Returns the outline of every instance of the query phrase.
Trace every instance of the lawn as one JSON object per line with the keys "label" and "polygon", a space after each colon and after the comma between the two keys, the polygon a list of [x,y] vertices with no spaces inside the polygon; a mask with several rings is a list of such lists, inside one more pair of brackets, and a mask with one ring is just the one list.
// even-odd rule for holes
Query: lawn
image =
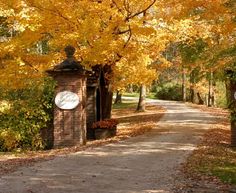
{"label": "lawn", "polygon": [[198,147],[189,158],[185,166],[185,172],[187,171],[193,178],[200,175],[205,175],[212,178],[216,177],[222,181],[222,182],[227,184],[236,185],[236,149],[230,146],[230,140],[231,136],[229,120],[229,115],[228,111],[223,109],[217,108],[208,108],[204,106],[196,106],[190,105],[193,107],[199,108],[203,111],[207,111],[211,114],[216,115],[222,117],[217,119],[218,123],[213,125],[212,129],[207,132],[203,137],[202,143]]}
{"label": "lawn", "polygon": [[114,104],[113,105],[113,111],[119,109],[126,109],[130,108],[135,109],[137,106],[137,101],[130,101],[132,102],[128,101],[124,101],[123,99],[122,103]]}
{"label": "lawn", "polygon": [[[139,93],[134,93],[136,92],[132,93],[123,93],[122,96],[125,97],[139,97]],[[155,93],[151,92],[146,94],[148,95],[146,97],[150,99],[156,99],[155,95],[157,94]]]}

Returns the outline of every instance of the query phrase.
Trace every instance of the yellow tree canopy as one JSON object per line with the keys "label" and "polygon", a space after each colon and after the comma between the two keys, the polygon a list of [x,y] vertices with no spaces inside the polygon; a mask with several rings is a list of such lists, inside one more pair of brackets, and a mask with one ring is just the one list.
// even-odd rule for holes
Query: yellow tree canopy
{"label": "yellow tree canopy", "polygon": [[[136,0],[81,0],[77,1],[59,0],[0,0],[0,16],[7,18],[9,28],[15,32],[13,36],[0,43],[0,54],[2,70],[2,75],[28,77],[33,75],[37,76],[41,72],[60,62],[62,59],[61,51],[66,45],[71,44],[77,48],[77,56],[87,68],[98,64],[116,66],[115,72],[118,78],[122,73],[126,77],[135,75],[137,71],[144,72],[128,80],[140,83],[149,81],[142,81],[155,77],[154,72],[150,69],[148,64],[158,59],[163,61],[161,52],[165,50],[166,45],[172,41],[180,41],[198,36],[207,39],[212,40],[214,32],[225,34],[233,30],[230,26],[232,15],[224,5],[225,1],[221,0],[188,0],[184,1],[180,0],[148,0],[144,1]],[[37,44],[45,40],[50,48],[46,55],[40,54],[37,50]],[[29,73],[30,70],[35,73]]]}

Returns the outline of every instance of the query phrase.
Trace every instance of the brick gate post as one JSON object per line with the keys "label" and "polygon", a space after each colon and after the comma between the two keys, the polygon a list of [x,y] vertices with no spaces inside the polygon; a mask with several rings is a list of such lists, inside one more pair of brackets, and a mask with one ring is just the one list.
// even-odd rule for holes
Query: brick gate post
{"label": "brick gate post", "polygon": [[75,50],[72,46],[67,46],[65,49],[67,57],[68,58],[58,65],[52,70],[48,70],[47,73],[52,77],[53,77],[57,84],[55,91],[54,120],[53,119],[54,131],[54,138],[53,143],[55,148],[56,147],[77,145],[84,145],[86,142],[86,81],[87,81],[83,67],[73,57]]}

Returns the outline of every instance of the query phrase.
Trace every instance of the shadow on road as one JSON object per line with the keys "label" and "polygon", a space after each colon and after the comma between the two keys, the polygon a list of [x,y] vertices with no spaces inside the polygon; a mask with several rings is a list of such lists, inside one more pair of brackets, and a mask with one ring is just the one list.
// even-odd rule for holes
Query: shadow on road
{"label": "shadow on road", "polygon": [[[117,143],[95,148],[65,156],[57,157],[56,159],[45,162],[39,163],[31,167],[25,167],[13,173],[0,178],[0,193],[13,193],[11,192],[24,193],[30,192],[33,193],[66,193],[64,192],[81,193],[171,193],[174,185],[175,176],[178,175],[177,169],[185,160],[195,147],[203,133],[215,123],[215,117],[191,108],[187,107],[182,103],[166,101],[156,101],[148,101],[152,104],[161,105],[167,109],[166,113],[157,124],[157,128],[146,134],[141,136]],[[144,117],[145,121],[151,121],[156,114],[151,114]],[[123,121],[130,121],[130,117],[120,119]],[[165,129],[160,136],[159,129]],[[133,118],[138,119],[138,116]]]}

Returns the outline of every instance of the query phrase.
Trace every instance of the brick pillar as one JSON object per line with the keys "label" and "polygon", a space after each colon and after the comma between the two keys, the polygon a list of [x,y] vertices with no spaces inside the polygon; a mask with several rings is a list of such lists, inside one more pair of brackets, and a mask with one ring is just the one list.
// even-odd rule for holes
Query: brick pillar
{"label": "brick pillar", "polygon": [[79,96],[79,102],[78,106],[73,109],[67,110],[59,108],[55,104],[54,111],[54,147],[68,146],[77,145],[84,145],[86,142],[86,111],[85,107],[86,103],[86,76],[79,71],[73,70],[65,70],[61,69],[56,71],[46,71],[57,81],[57,86],[55,90],[55,97],[59,93],[65,91],[69,91],[74,93]]}

